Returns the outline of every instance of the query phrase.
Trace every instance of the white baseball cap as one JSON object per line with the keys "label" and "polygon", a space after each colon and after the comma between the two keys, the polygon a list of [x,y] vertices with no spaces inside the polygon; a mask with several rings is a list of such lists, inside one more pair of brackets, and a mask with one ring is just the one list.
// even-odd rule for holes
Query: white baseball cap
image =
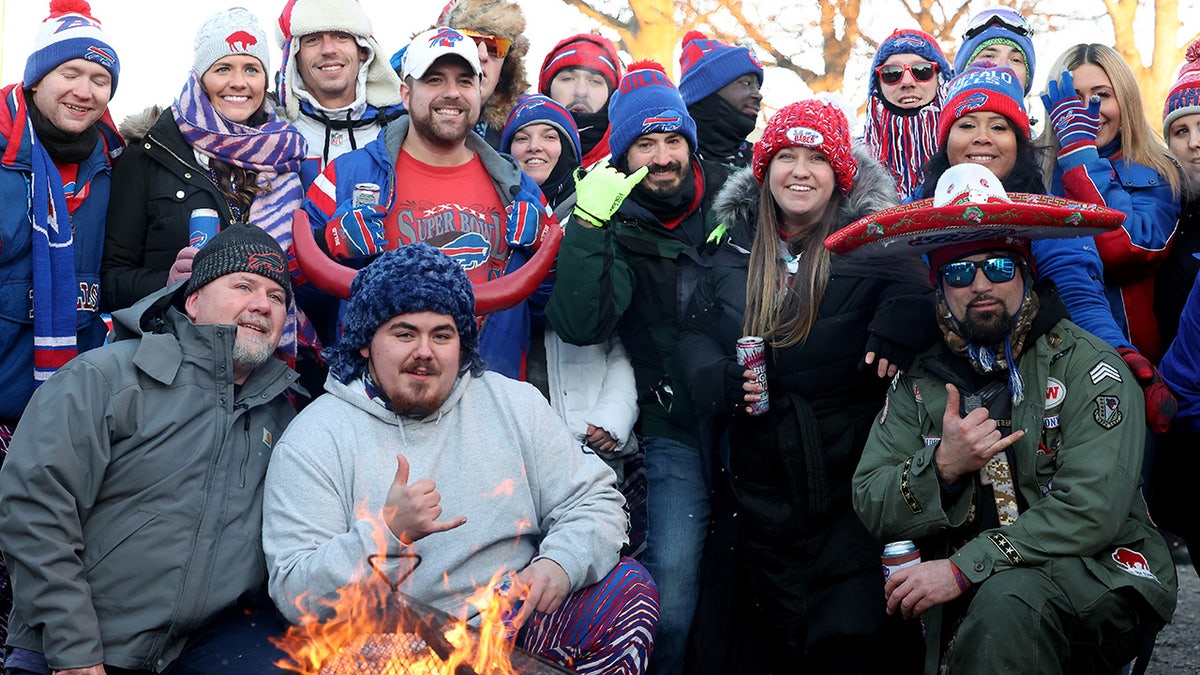
{"label": "white baseball cap", "polygon": [[479,58],[479,48],[473,39],[454,29],[446,27],[438,27],[426,31],[414,37],[406,49],[402,61],[402,77],[420,79],[438,58],[448,55],[457,56],[465,60],[477,76],[482,74]]}

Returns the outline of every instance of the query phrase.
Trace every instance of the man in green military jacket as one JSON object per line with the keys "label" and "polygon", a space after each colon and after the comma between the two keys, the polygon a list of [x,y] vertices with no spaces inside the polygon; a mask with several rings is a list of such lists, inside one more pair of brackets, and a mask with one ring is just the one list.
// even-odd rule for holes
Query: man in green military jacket
{"label": "man in green military jacket", "polygon": [[943,175],[935,198],[874,214],[826,240],[832,251],[847,254],[926,253],[934,276],[944,341],[917,359],[910,371],[895,378],[854,477],[854,505],[867,528],[885,541],[916,540],[925,562],[892,572],[884,586],[889,611],[926,620],[929,671],[980,673],[1114,672],[1134,657],[1144,628],[1171,620],[1178,586],[1167,545],[1150,520],[1139,487],[1146,430],[1141,388],[1112,347],[1070,322],[1053,287],[1033,287],[1029,239],[1095,234],[1120,224],[1121,215],[1102,207],[1031,195],[1005,195],[997,179],[978,165],[961,165]]}

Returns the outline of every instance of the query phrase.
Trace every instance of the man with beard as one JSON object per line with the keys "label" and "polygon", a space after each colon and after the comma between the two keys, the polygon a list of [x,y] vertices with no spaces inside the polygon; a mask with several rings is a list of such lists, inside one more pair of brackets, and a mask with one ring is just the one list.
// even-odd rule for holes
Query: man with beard
{"label": "man with beard", "polygon": [[1030,239],[1096,235],[1119,227],[1124,216],[1118,211],[1039,195],[1005,194],[995,176],[981,166],[963,163],[944,172],[934,197],[873,214],[829,237],[825,244],[838,255],[927,255],[935,282],[944,341],[916,359],[911,369],[896,378],[871,433],[854,478],[854,506],[867,528],[883,541],[915,540],[924,562],[891,571],[884,586],[889,613],[923,617],[927,634],[927,672],[938,672],[939,663],[953,673],[1118,672],[1172,614],[1176,600],[1175,569],[1165,542],[1150,520],[1139,487],[1146,431],[1140,387],[1114,348],[1070,322],[1053,288],[1032,285]]}
{"label": "man with beard", "polygon": [[546,311],[553,328],[566,342],[583,345],[599,343],[618,333],[634,367],[640,413],[637,430],[646,468],[646,553],[642,559],[658,584],[663,605],[651,671],[657,673],[680,673],[687,636],[697,601],[699,567],[711,509],[709,503],[709,460],[701,457],[697,418],[686,392],[676,352],[679,330],[692,287],[705,268],[723,262],[715,256],[725,229],[709,221],[710,204],[729,174],[723,165],[703,162],[696,157],[696,128],[677,89],[656,62],[632,63],[610,103],[610,143],[614,166],[601,162],[578,184],[574,216],[568,222],[559,255],[556,284]]}
{"label": "man with beard", "polygon": [[371,23],[357,0],[288,0],[276,25],[276,36],[283,55],[277,78],[281,115],[300,130],[308,144],[308,153],[302,174],[306,186],[336,157],[363,146],[376,138],[387,124],[403,113],[400,96],[400,80],[374,39]]}
{"label": "man with beard", "polygon": [[267,576],[261,547],[262,485],[272,447],[295,412],[285,393],[298,375],[272,355],[279,342],[292,293],[286,259],[278,243],[257,225],[238,224],[221,231],[195,257],[191,278],[171,285],[116,314],[110,344],[77,356],[37,390],[17,430],[0,476],[0,541],[10,566],[15,593],[6,673],[19,675],[57,673],[94,675],[106,672],[245,673],[273,672],[270,664],[281,656],[266,640],[283,629],[261,588]]}
{"label": "man with beard", "polygon": [[745,139],[755,128],[762,100],[763,66],[753,51],[745,47],[730,45],[709,38],[697,31],[689,31],[683,38],[680,58],[681,72],[679,90],[697,127],[698,147],[697,153],[701,158],[737,167],[748,167],[752,157],[753,144]]}
{"label": "man with beard", "polygon": [[397,577],[410,568],[401,591],[450,614],[464,614],[470,594],[497,574],[511,573],[510,602],[524,600],[514,626],[533,618],[520,633],[516,643],[561,663],[570,658],[574,673],[641,673],[653,639],[657,595],[646,571],[631,559],[619,559],[627,522],[611,470],[591,451],[581,446],[536,388],[487,371],[480,358],[473,289],[461,267],[431,246],[419,242],[386,253],[356,276],[339,343],[327,351],[331,373],[324,395],[304,410],[281,439],[265,485],[264,543],[270,574],[270,591],[280,610],[294,622],[349,584],[371,579],[369,558],[377,554],[420,561],[414,566],[392,562]]}
{"label": "man with beard", "polygon": [[[335,159],[309,189],[305,205],[319,241],[329,254],[351,266],[361,267],[375,254],[419,241],[429,242],[459,262],[475,284],[497,278],[523,265],[530,255],[543,225],[556,220],[537,184],[521,171],[515,159],[494,150],[471,130],[479,116],[481,102],[479,49],[471,38],[454,29],[434,28],[415,37],[403,54],[401,96],[409,114],[390,124],[382,135],[366,147]],[[531,300],[510,309],[490,315],[481,339],[481,351],[492,369],[518,379],[523,374]],[[379,204],[357,206],[352,199],[356,185],[370,182],[380,187]],[[327,344],[336,341],[336,321],[317,313],[313,319]],[[301,296],[304,310],[310,298]]]}
{"label": "man with beard", "polygon": [[539,92],[553,99],[570,112],[578,128],[583,152],[581,166],[588,167],[609,156],[609,101],[622,76],[622,66],[614,44],[599,34],[586,33],[571,36],[559,42],[546,56],[539,79]]}

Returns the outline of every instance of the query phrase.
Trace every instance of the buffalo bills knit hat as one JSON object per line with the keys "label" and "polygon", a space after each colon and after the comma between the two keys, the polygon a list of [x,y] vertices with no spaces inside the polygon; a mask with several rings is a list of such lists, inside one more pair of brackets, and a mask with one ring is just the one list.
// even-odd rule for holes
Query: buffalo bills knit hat
{"label": "buffalo bills knit hat", "polygon": [[251,56],[259,60],[265,73],[270,70],[270,62],[267,35],[253,14],[245,8],[235,7],[212,14],[197,31],[195,38],[193,68],[198,76],[202,76],[219,59],[232,54],[243,54]]}
{"label": "buffalo bills knit hat", "polygon": [[462,353],[461,373],[471,370],[475,374],[481,374],[485,366],[478,351],[479,343],[478,330],[474,313],[475,303],[473,289],[463,267],[434,247],[418,241],[386,252],[359,272],[352,283],[349,304],[343,320],[343,331],[337,343],[322,352],[329,365],[331,374],[341,382],[347,383],[363,374],[367,362],[359,350],[369,345],[378,327],[397,315],[428,311],[453,317],[459,336]]}
{"label": "buffalo bills knit hat", "polygon": [[574,159],[577,164],[582,156],[581,143],[576,124],[568,111],[548,96],[538,94],[521,96],[517,104],[510,113],[501,136],[500,147],[501,152],[511,153],[512,139],[516,132],[527,125],[538,123],[547,124],[557,129],[561,136],[561,142],[565,151],[569,143],[574,153]]}
{"label": "buffalo bills knit hat", "polygon": [[851,149],[849,125],[845,114],[839,106],[829,99],[817,97],[792,103],[780,109],[769,119],[761,137],[754,147],[752,163],[753,173],[759,184],[763,184],[771,159],[781,150],[788,147],[805,147],[820,150],[831,163],[839,190],[844,195],[850,192],[859,167]]}
{"label": "buffalo bills knit hat", "polygon": [[609,145],[614,163],[619,164],[623,161],[626,151],[637,137],[649,133],[666,133],[677,132],[686,137],[692,150],[697,148],[696,126],[678,90],[666,74],[661,64],[651,61],[641,61],[630,65],[617,90],[611,97],[609,105],[610,136]]}
{"label": "buffalo bills knit hat", "polygon": [[878,87],[878,77],[875,73],[876,68],[884,64],[889,57],[898,54],[915,54],[937,65],[939,81],[944,82],[949,80],[953,75],[951,68],[935,38],[929,34],[917,29],[897,29],[881,43],[871,67],[871,78],[868,85],[868,93],[872,96],[881,96]]}
{"label": "buffalo bills knit hat", "polygon": [[270,279],[284,288],[289,305],[292,297],[291,280],[285,255],[278,242],[264,230],[253,224],[235,223],[222,230],[197,253],[193,261],[192,274],[186,286],[186,293],[190,295],[219,277],[238,272],[252,273]]}
{"label": "buffalo bills knit hat", "polygon": [[1028,139],[1030,135],[1030,122],[1023,103],[1023,90],[1015,72],[1007,66],[999,66],[987,61],[975,63],[951,81],[938,122],[939,147],[945,145],[953,123],[968,113],[981,112],[993,112],[1004,116]]}
{"label": "buffalo bills knit hat", "polygon": [[1200,38],[1188,45],[1183,64],[1175,81],[1172,85],[1164,103],[1162,132],[1165,140],[1168,136],[1170,126],[1176,120],[1186,115],[1200,113]]}
{"label": "buffalo bills knit hat", "polygon": [[697,31],[689,31],[683,38],[680,58],[681,74],[678,88],[685,103],[690,106],[714,93],[742,75],[753,74],[761,87],[763,80],[763,65],[749,48],[726,44],[710,38]]}
{"label": "buffalo bills knit hat", "polygon": [[[969,28],[957,53],[955,61],[955,72],[961,72],[970,64],[978,60],[978,54],[989,46],[1000,44],[1012,47],[1020,51],[1024,58],[1027,78],[1023,93],[1028,94],[1032,85],[1035,71],[1035,53],[1031,38],[1032,31],[1025,19],[1021,15],[1010,9],[997,7],[983,10],[970,19],[968,23],[979,28]],[[1012,24],[1015,28],[1006,24]]]}
{"label": "buffalo bills knit hat", "polygon": [[539,78],[538,89],[541,94],[549,95],[551,83],[556,75],[562,70],[570,68],[587,68],[598,72],[608,83],[610,94],[616,90],[622,74],[622,68],[615,45],[608,39],[600,35],[587,33],[571,36],[560,41],[547,55],[543,63]]}
{"label": "buffalo bills knit hat", "polygon": [[63,63],[77,58],[93,62],[105,68],[112,76],[110,95],[116,91],[120,69],[120,62],[98,20],[91,16],[91,6],[84,0],[50,0],[50,15],[42,22],[34,41],[34,50],[27,59],[23,77],[24,87],[28,88],[36,84],[47,74]]}

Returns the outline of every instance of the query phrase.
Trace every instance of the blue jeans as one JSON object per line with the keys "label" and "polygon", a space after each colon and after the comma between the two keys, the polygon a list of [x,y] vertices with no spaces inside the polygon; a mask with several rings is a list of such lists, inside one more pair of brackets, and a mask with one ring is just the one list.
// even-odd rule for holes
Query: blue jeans
{"label": "blue jeans", "polygon": [[[273,665],[274,661],[283,659],[286,655],[268,641],[272,637],[282,637],[287,628],[287,624],[268,599],[264,596],[228,609],[204,627],[192,634],[179,657],[164,671],[162,675],[260,675],[286,672]],[[5,675],[47,675],[50,671],[42,655],[26,650],[18,650],[19,654],[13,655],[21,664],[14,666],[12,657],[4,670]],[[151,671],[138,671],[107,667],[105,671],[111,675],[152,675]]]}
{"label": "blue jeans", "polygon": [[649,672],[655,675],[674,675],[681,673],[691,622],[697,605],[699,572],[706,534],[711,518],[711,509],[700,450],[666,437],[644,437],[642,441],[647,485],[647,548],[642,561],[658,587],[660,598],[660,616]]}

